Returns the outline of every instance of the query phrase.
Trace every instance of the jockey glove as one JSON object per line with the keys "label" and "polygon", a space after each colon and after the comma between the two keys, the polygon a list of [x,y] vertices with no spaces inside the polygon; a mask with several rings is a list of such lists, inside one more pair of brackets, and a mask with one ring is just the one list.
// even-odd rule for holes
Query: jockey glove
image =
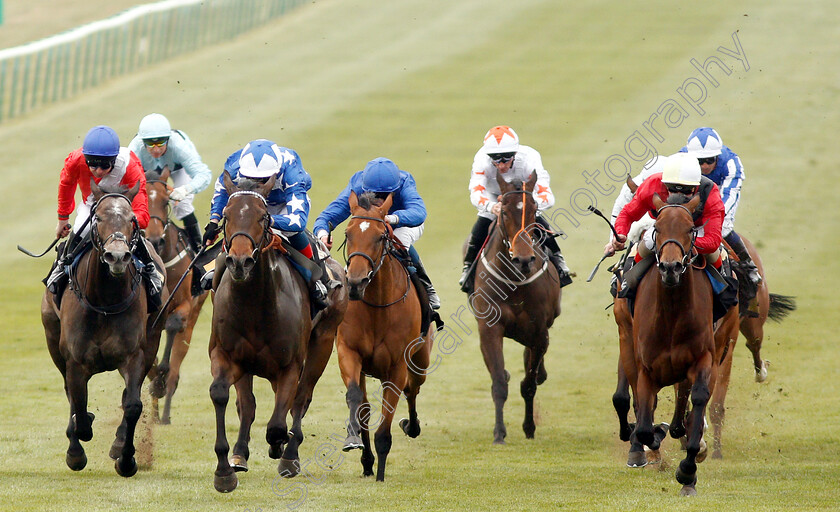
{"label": "jockey glove", "polygon": [[210,222],[205,226],[202,241],[203,245],[208,245],[213,242],[214,242],[221,230],[221,228],[218,223],[214,222]]}

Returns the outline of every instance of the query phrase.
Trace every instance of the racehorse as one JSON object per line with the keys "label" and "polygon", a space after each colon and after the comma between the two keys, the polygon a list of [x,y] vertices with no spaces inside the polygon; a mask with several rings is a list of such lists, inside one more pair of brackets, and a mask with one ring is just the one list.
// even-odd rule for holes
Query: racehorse
{"label": "racehorse", "polygon": [[534,410],[533,404],[537,386],[545,381],[547,376],[543,361],[549,342],[549,329],[560,313],[561,289],[556,269],[537,245],[536,204],[532,194],[537,178],[536,172],[524,184],[517,181],[508,185],[501,176],[497,176],[501,194],[501,213],[486,243],[476,270],[475,291],[470,297],[470,305],[478,323],[481,351],[492,380],[491,392],[495,406],[494,444],[504,444],[506,435],[503,413],[503,407],[508,395],[508,383],[510,376],[504,366],[503,337],[510,337],[524,346],[525,375],[520,385],[521,394],[525,401],[525,415],[523,429],[527,438],[532,439],[535,433]]}
{"label": "racehorse", "polygon": [[134,437],[135,428],[142,411],[140,395],[142,382],[152,365],[158,348],[159,336],[147,335],[148,315],[146,294],[132,254],[138,243],[143,243],[131,204],[140,187],[139,182],[131,190],[118,193],[106,193],[91,179],[91,187],[95,202],[90,211],[90,236],[93,247],[81,256],[76,267],[71,270],[69,284],[58,311],[50,291],[45,291],[41,305],[41,314],[50,355],[64,378],[66,394],[70,404],[70,418],[66,433],[69,440],[65,463],[74,471],[83,470],[88,460],[80,441],[91,441],[94,415],[87,410],[87,383],[93,375],[107,371],[118,370],[126,382],[122,397],[123,419],[109,455],[116,459],[115,468],[120,476],[131,477],[136,473]]}
{"label": "racehorse", "polygon": [[[348,288],[351,301],[344,320],[339,327],[336,345],[341,376],[347,389],[346,398],[349,409],[348,433],[343,450],[362,449],[361,461],[364,476],[372,476],[375,459],[371,448],[369,430],[375,426],[374,444],[378,461],[376,481],[384,481],[386,460],[392,444],[391,423],[401,393],[405,392],[410,418],[401,420],[400,426],[406,435],[416,439],[421,430],[416,410],[416,398],[421,385],[425,382],[432,342],[432,328],[422,332],[420,291],[425,302],[425,289],[415,287],[408,271],[393,253],[395,243],[390,225],[384,219],[393,201],[391,194],[380,204],[371,192],[358,197],[352,191],[348,202],[352,213],[345,232]],[[365,375],[380,379],[383,391],[375,393],[383,402],[378,425],[369,423],[371,407],[367,397]]]}
{"label": "racehorse", "polygon": [[[192,333],[202,307],[208,295],[206,292],[193,298],[191,290],[193,276],[191,272],[182,282],[165,313],[167,317],[165,322],[166,342],[162,359],[156,368],[152,389],[154,415],[157,419],[157,399],[165,397],[163,413],[159,420],[163,424],[169,424],[172,398],[178,386],[180,367],[190,346]],[[185,232],[174,224],[170,217],[170,205],[168,180],[170,173],[167,167],[160,175],[153,172],[146,172],[146,185],[148,196],[150,220],[146,230],[146,238],[153,246],[164,262],[170,294],[192,262],[194,256],[189,248]]]}
{"label": "racehorse", "polygon": [[[694,242],[697,233],[692,216],[701,199],[697,195],[685,204],[665,203],[656,194],[652,200],[656,209],[655,240],[656,272],[648,271],[638,285],[632,325],[633,337],[633,364],[631,368],[625,353],[621,358],[636,401],[637,419],[635,428],[630,436],[631,447],[627,466],[636,467],[645,465],[644,444],[652,450],[658,449],[661,438],[655,432],[653,421],[658,392],[665,386],[679,384],[673,422],[670,427],[671,437],[680,437],[687,432],[686,458],[681,461],[676,472],[676,480],[683,485],[681,495],[696,495],[696,464],[704,427],[705,409],[715,389],[723,347],[717,347],[713,327],[713,298],[712,285],[702,270],[693,266]],[[732,307],[722,321],[729,324],[727,336],[737,336],[737,311]],[[685,414],[690,394],[691,413]]]}
{"label": "racehorse", "polygon": [[[300,472],[298,449],[303,440],[302,421],[311,400],[313,390],[329,359],[336,330],[347,308],[347,293],[342,285],[330,291],[330,305],[311,320],[308,287],[289,259],[274,249],[283,248],[278,236],[273,234],[266,199],[276,181],[273,175],[265,184],[247,179],[237,186],[226,171],[223,180],[229,199],[223,218],[225,252],[218,257],[214,283],[215,294],[209,350],[213,380],[209,391],[216,413],[216,435],[215,450],[218,459],[213,486],[220,492],[232,492],[239,483],[235,472],[248,470],[250,429],[255,417],[256,402],[252,389],[254,375],[270,380],[275,396],[275,407],[267,426],[266,436],[270,458],[281,459],[277,469],[283,477],[293,477]],[[236,387],[240,429],[231,460],[227,458],[229,447],[225,432],[225,412],[232,383]],[[327,263],[337,279],[344,281],[343,273],[338,263],[330,259]],[[286,418],[290,411],[293,423],[289,433]]]}

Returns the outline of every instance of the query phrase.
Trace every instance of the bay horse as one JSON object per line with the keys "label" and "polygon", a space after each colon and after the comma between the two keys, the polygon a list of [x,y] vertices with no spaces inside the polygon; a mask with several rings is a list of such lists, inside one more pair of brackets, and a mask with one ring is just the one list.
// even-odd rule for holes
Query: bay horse
{"label": "bay horse", "polygon": [[518,181],[509,184],[500,176],[496,176],[501,192],[501,212],[489,236],[477,265],[474,292],[469,299],[471,309],[477,320],[482,355],[492,380],[491,392],[495,407],[494,444],[504,444],[506,435],[503,413],[503,408],[508,395],[508,383],[510,376],[504,366],[503,337],[511,338],[524,346],[525,375],[520,384],[520,391],[525,403],[525,415],[523,428],[526,438],[533,439],[536,428],[534,417],[534,399],[538,385],[543,383],[547,376],[543,359],[549,343],[549,330],[561,311],[561,289],[556,269],[549,261],[546,254],[537,247],[536,204],[532,194],[537,178],[535,171],[524,184]]}
{"label": "bay horse", "polygon": [[[213,380],[209,392],[215,409],[216,423],[215,451],[218,459],[213,486],[220,492],[232,492],[239,483],[235,471],[248,471],[250,429],[255,417],[256,404],[252,388],[254,375],[270,380],[275,396],[274,410],[268,422],[266,433],[270,458],[279,459],[278,472],[285,477],[293,477],[300,472],[298,448],[303,441],[302,420],[310,403],[314,387],[322,374],[331,354],[336,331],[347,307],[347,295],[344,285],[330,291],[330,306],[311,319],[308,286],[288,258],[279,253],[279,237],[273,234],[266,199],[276,181],[274,175],[265,183],[245,179],[237,186],[226,171],[222,180],[230,199],[223,214],[224,252],[218,257],[214,283],[214,306],[209,347]],[[225,434],[225,412],[232,384],[236,387],[240,427],[232,458],[228,460],[229,445]],[[327,264],[337,280],[344,281],[343,269],[330,258]],[[291,431],[287,428],[287,416],[290,412],[293,420]]]}
{"label": "bay horse", "polygon": [[[636,401],[637,419],[635,428],[630,436],[631,447],[627,466],[644,466],[644,445],[655,451],[659,446],[660,438],[656,435],[653,422],[658,393],[663,387],[679,384],[671,433],[674,438],[687,433],[686,458],[681,461],[676,472],[676,480],[682,484],[681,495],[695,495],[697,460],[704,428],[705,410],[717,383],[719,361],[723,354],[716,345],[713,323],[713,288],[704,271],[691,264],[697,232],[692,216],[700,201],[699,195],[694,197],[686,204],[666,203],[654,194],[653,203],[656,209],[655,240],[656,271],[648,271],[638,285],[632,325],[633,337],[633,368],[626,364],[628,358],[623,353],[622,362]],[[737,314],[734,306],[721,321],[729,322],[728,335],[737,336]],[[685,414],[689,398],[692,406],[690,413]]]}
{"label": "bay horse", "polygon": [[[425,382],[433,336],[431,327],[422,333],[421,303],[408,271],[392,252],[395,244],[391,227],[384,221],[394,198],[389,194],[381,204],[371,192],[358,197],[352,191],[348,202],[352,213],[345,232],[347,273],[350,301],[345,318],[337,331],[336,346],[341,376],[347,389],[346,400],[349,410],[348,433],[343,450],[362,449],[361,461],[364,476],[372,476],[375,459],[371,447],[369,430],[375,426],[374,445],[378,459],[376,481],[384,481],[386,461],[392,444],[391,425],[400,394],[405,393],[410,418],[401,420],[400,426],[406,435],[416,439],[421,430],[416,409],[416,399],[421,385]],[[380,379],[383,391],[375,393],[382,401],[381,416],[374,425],[369,422],[371,408],[366,390],[366,376]]]}
{"label": "bay horse", "polygon": [[91,179],[91,188],[95,202],[90,211],[90,234],[92,248],[80,256],[77,266],[70,273],[70,281],[58,310],[50,292],[45,290],[41,305],[41,315],[50,356],[63,377],[66,395],[70,404],[70,417],[66,432],[69,442],[65,461],[71,470],[80,471],[87,465],[87,458],[81,443],[92,440],[94,415],[88,411],[87,383],[94,374],[117,369],[126,383],[122,398],[123,419],[111,449],[111,457],[116,459],[115,468],[119,476],[130,477],[136,473],[134,432],[142,411],[141,385],[153,363],[158,347],[159,335],[147,334],[147,328],[151,323],[147,309],[147,296],[132,254],[138,243],[143,243],[131,203],[139,190],[140,182],[126,192],[106,193]]}
{"label": "bay horse", "polygon": [[[158,421],[162,424],[171,424],[170,414],[172,398],[178,386],[181,365],[189,349],[193,330],[208,293],[204,292],[194,298],[191,293],[193,273],[189,273],[175,293],[165,314],[166,343],[160,363],[153,368],[152,403],[155,418],[158,419],[157,398],[165,398],[163,412]],[[166,167],[161,174],[146,172],[146,185],[148,196],[150,220],[146,230],[146,238],[153,246],[164,262],[166,270],[166,280],[170,294],[192,262],[195,256],[190,249],[186,233],[172,222],[169,194],[171,190],[167,182],[171,172]]]}

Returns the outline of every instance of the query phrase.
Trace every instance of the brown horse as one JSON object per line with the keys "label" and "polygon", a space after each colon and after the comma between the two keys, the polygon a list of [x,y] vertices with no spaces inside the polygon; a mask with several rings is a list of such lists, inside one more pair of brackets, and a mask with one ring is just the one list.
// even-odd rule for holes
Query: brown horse
{"label": "brown horse", "polygon": [[[190,346],[192,333],[202,307],[208,295],[206,292],[194,298],[191,293],[192,280],[193,274],[189,273],[175,292],[165,315],[166,342],[161,362],[157,365],[152,388],[154,415],[157,419],[157,399],[165,397],[163,413],[159,420],[163,424],[169,424],[172,398],[178,386],[181,365]],[[168,167],[161,175],[151,172],[146,173],[146,184],[149,201],[150,222],[146,229],[146,238],[154,247],[164,262],[166,270],[166,279],[170,293],[192,262],[193,258],[185,233],[172,222],[169,196],[170,188],[167,183],[170,174]]]}
{"label": "brown horse", "polygon": [[[630,439],[631,445],[628,466],[644,466],[643,444],[654,450],[659,448],[660,437],[655,434],[653,422],[658,392],[665,386],[679,384],[673,423],[670,427],[672,437],[679,437],[687,431],[686,458],[680,462],[675,478],[683,485],[681,495],[696,495],[696,463],[703,433],[705,410],[715,388],[721,351],[716,346],[713,325],[713,295],[711,283],[702,270],[690,264],[696,232],[692,215],[701,198],[697,195],[686,204],[666,204],[656,194],[652,201],[657,210],[655,246],[657,272],[650,271],[642,278],[637,290],[633,321],[633,344],[634,366],[624,366],[636,399],[637,421]],[[734,306],[722,320],[730,325],[730,334],[738,325]],[[687,403],[690,397],[692,407],[690,413],[686,414]],[[682,423],[687,417],[687,427]]]}
{"label": "brown horse", "polygon": [[[301,423],[311,400],[313,390],[330,357],[335,333],[347,307],[347,295],[343,286],[330,291],[330,305],[311,321],[308,288],[302,277],[285,256],[277,251],[279,238],[272,233],[266,198],[274,186],[275,176],[263,184],[246,180],[237,187],[225,171],[223,182],[230,199],[224,212],[224,251],[217,260],[213,314],[209,349],[213,379],[209,392],[217,414],[215,451],[218,459],[213,486],[220,492],[232,492],[238,483],[235,471],[248,471],[250,429],[255,417],[256,404],[252,388],[254,375],[270,380],[275,396],[274,410],[268,422],[266,434],[270,458],[280,459],[278,470],[282,476],[291,477],[300,472],[298,449],[304,438]],[[240,427],[232,458],[228,460],[229,445],[225,433],[225,412],[232,383],[236,389]],[[330,258],[328,264],[338,280],[344,279],[340,266]],[[289,433],[286,418],[290,411],[294,423]]]}
{"label": "brown horse", "polygon": [[393,254],[393,232],[384,219],[394,199],[390,195],[379,205],[369,192],[359,197],[352,191],[349,201],[351,217],[346,228],[347,276],[351,301],[345,319],[339,327],[336,345],[341,375],[347,389],[346,398],[350,414],[344,451],[362,448],[361,462],[364,476],[372,476],[375,458],[371,449],[369,429],[377,425],[369,424],[371,409],[366,392],[365,375],[377,378],[382,382],[382,409],[374,439],[378,461],[376,481],[384,481],[386,460],[392,444],[391,423],[401,393],[405,392],[410,417],[399,422],[402,429],[411,438],[417,437],[421,430],[416,410],[416,397],[426,377],[432,341],[432,329],[421,332],[421,302],[408,272]]}
{"label": "brown horse", "polygon": [[524,346],[525,375],[520,385],[521,394],[525,401],[525,415],[523,429],[527,438],[532,439],[535,433],[534,410],[533,404],[537,386],[547,379],[543,358],[549,343],[549,329],[560,313],[561,289],[556,269],[537,245],[536,203],[531,195],[538,176],[533,172],[526,183],[516,182],[509,184],[500,176],[496,177],[501,191],[501,213],[487,241],[476,270],[475,291],[470,297],[470,305],[478,323],[481,351],[492,380],[491,392],[495,406],[494,444],[504,444],[506,435],[503,413],[503,407],[508,395],[508,383],[510,376],[504,366],[503,337],[510,337]]}
{"label": "brown horse", "polygon": [[147,335],[147,327],[151,322],[147,310],[147,297],[132,255],[137,243],[143,243],[131,204],[139,189],[140,183],[126,193],[105,193],[91,179],[91,188],[96,201],[90,211],[92,248],[80,257],[77,267],[71,272],[69,285],[58,310],[49,291],[45,291],[41,305],[41,314],[50,355],[64,378],[66,395],[70,403],[70,418],[66,433],[70,442],[65,461],[74,472],[86,467],[87,458],[80,441],[86,442],[92,439],[93,414],[87,411],[87,384],[92,375],[117,369],[126,381],[122,397],[123,419],[111,450],[117,473],[125,477],[133,476],[137,470],[133,440],[135,428],[142,411],[140,393],[142,382],[152,365],[158,348],[159,335]]}

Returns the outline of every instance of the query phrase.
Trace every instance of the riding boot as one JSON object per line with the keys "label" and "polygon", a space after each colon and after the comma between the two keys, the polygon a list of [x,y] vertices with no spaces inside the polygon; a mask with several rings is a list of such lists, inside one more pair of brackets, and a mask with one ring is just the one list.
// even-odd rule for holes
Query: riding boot
{"label": "riding boot", "polygon": [[552,252],[548,254],[549,260],[554,264],[557,269],[560,282],[561,288],[573,283],[572,279],[571,272],[566,264],[563,255],[558,251],[556,252]]}
{"label": "riding boot", "polygon": [[194,253],[198,253],[202,243],[202,236],[196,216],[193,212],[181,219],[188,237],[189,244]]}
{"label": "riding boot", "polygon": [[479,252],[487,236],[492,220],[479,216],[471,231],[470,237],[463,262],[462,274],[459,280],[459,285],[465,293],[472,293],[473,289],[473,283],[471,278],[472,269]]}
{"label": "riding boot", "polygon": [[43,282],[54,296],[55,306],[60,308],[60,304],[64,289],[69,281],[69,277],[67,273],[67,267],[72,264],[83,237],[76,234],[71,231],[69,240],[59,245],[57,249],[57,256],[54,262],[49,275]]}
{"label": "riding boot", "polygon": [[441,305],[440,299],[436,291],[433,286],[429,277],[415,248],[412,246],[409,250],[413,266],[415,267],[416,273],[420,280],[423,284],[427,292],[430,307],[434,310],[440,309]]}
{"label": "riding boot", "polygon": [[321,270],[321,277],[317,280],[310,280],[309,286],[310,298],[314,306],[313,310],[313,314],[330,306],[330,302],[328,296],[330,291],[340,285],[340,282],[331,279],[328,273],[325,260],[319,260],[314,251],[311,259]]}
{"label": "riding boot", "polygon": [[134,254],[140,261],[143,265],[141,271],[141,275],[145,278],[148,294],[148,311],[156,311],[162,306],[161,294],[163,283],[163,276],[158,270],[149,251],[144,238],[140,236]]}
{"label": "riding boot", "polygon": [[741,267],[745,269],[750,281],[756,286],[762,282],[762,278],[757,267],[752,260],[748,251],[740,237],[736,232],[732,231],[724,238],[739,258]]}

